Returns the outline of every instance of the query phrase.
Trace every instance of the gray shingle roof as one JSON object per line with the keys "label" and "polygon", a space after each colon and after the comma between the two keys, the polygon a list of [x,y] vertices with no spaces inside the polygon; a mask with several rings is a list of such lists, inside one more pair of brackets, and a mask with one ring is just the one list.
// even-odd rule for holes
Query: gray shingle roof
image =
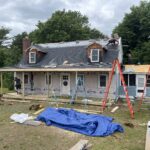
{"label": "gray shingle roof", "polygon": [[[39,44],[32,45],[31,48],[35,48],[39,51],[44,52],[46,53],[44,57],[39,61],[35,64],[28,64],[23,58],[21,61],[17,66],[17,67],[22,68],[39,67],[46,68],[55,68],[53,67],[61,68],[66,67],[70,68],[75,67],[80,68],[96,68],[98,67],[107,68],[111,67],[111,65],[114,59],[117,58],[118,58],[118,52],[119,54],[118,46],[108,45],[107,47],[106,45],[108,41],[96,41],[88,40],[84,41],[80,41],[68,42],[55,43]],[[103,63],[90,63],[87,57],[86,53],[86,49],[88,46],[89,45],[93,43],[94,42],[101,44],[104,47],[106,47],[107,51],[104,52],[103,57]]]}

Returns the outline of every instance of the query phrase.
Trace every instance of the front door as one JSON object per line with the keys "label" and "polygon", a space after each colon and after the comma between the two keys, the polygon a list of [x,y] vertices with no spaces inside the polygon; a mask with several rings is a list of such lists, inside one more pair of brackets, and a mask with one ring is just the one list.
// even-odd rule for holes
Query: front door
{"label": "front door", "polygon": [[145,96],[146,92],[147,91],[144,91],[144,88],[145,83],[146,79],[146,76],[144,75],[136,75],[136,87],[137,85],[136,90],[136,95],[137,97],[141,97],[143,92],[143,90],[145,93],[144,94]]}
{"label": "front door", "polygon": [[70,75],[68,74],[63,74],[61,77],[61,94],[64,95],[70,95]]}

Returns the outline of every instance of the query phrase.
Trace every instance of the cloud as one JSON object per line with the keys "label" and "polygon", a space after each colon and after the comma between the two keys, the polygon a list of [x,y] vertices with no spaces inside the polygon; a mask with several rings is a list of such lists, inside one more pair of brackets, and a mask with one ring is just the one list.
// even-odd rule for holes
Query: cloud
{"label": "cloud", "polygon": [[11,35],[15,35],[24,31],[30,32],[36,28],[36,24],[37,24],[39,20],[44,21],[51,17],[52,13],[53,13],[57,10],[62,10],[62,9],[79,11],[84,15],[86,15],[89,19],[90,24],[92,28],[94,27],[106,34],[110,35],[112,31],[113,28],[122,20],[125,13],[130,11],[130,7],[133,5],[138,5],[140,1],[141,0],[128,0],[124,1],[120,0],[107,0],[109,1],[103,0],[55,0],[12,0],[0,0],[1,5],[0,8],[0,26],[4,26],[10,28],[11,30]]}

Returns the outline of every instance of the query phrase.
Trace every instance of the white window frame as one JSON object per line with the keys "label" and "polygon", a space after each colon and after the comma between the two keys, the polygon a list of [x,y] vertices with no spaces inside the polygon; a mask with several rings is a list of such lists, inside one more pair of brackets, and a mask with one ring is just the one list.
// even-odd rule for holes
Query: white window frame
{"label": "white window frame", "polygon": [[[35,63],[36,63],[36,52],[29,52],[29,63],[32,63],[30,64]],[[34,58],[33,56],[34,60],[33,62],[32,59],[31,55],[34,54]]]}
{"label": "white window frame", "polygon": [[[77,77],[77,82],[79,77],[79,76],[83,76],[83,85],[78,85],[80,87],[84,87],[85,83],[85,75],[83,74],[78,74]],[[76,83],[78,84],[78,82]]]}
{"label": "white window frame", "polygon": [[[99,62],[99,53],[100,55],[99,49],[93,49],[91,51],[91,62]],[[98,53],[97,60],[93,60],[93,51],[95,51],[96,50]]]}
{"label": "white window frame", "polygon": [[[98,87],[100,88],[104,88],[108,85],[107,84],[108,75],[106,74],[98,74]],[[100,77],[101,75],[104,76],[106,76],[106,86],[100,86]]]}

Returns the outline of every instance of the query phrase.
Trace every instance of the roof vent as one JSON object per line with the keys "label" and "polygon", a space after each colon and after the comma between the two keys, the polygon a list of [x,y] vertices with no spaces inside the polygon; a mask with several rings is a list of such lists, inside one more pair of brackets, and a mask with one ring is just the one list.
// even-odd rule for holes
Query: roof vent
{"label": "roof vent", "polygon": [[78,41],[77,39],[76,44],[79,44],[79,40]]}

